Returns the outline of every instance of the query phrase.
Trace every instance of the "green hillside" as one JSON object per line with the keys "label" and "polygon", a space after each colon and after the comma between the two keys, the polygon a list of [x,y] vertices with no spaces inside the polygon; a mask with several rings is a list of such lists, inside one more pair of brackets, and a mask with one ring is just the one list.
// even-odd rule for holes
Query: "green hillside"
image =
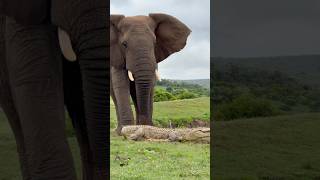
{"label": "green hillside", "polygon": [[213,58],[211,66],[213,70],[211,83],[213,106],[212,116],[215,120],[213,129],[214,133],[213,140],[213,179],[242,179],[246,180],[265,179],[320,179],[320,158],[319,153],[320,143],[319,139],[320,113],[320,66],[319,55],[304,56],[261,57],[247,58]]}
{"label": "green hillside", "polygon": [[258,69],[269,71],[278,71],[290,75],[290,76],[299,80],[304,83],[308,83],[310,85],[320,85],[320,55],[302,55],[298,56],[290,56],[268,57],[261,57],[239,58],[214,57],[211,61],[215,67],[216,65],[219,70],[224,66],[230,63],[247,67]]}
{"label": "green hillside", "polygon": [[[214,109],[213,116],[216,120],[229,120],[242,118],[274,116],[274,115],[298,113],[315,112],[320,112],[320,86],[316,85],[315,81],[311,81],[308,83],[299,79],[299,76],[295,76],[287,70],[283,69],[281,71],[268,69],[269,65],[264,64],[266,58],[258,59],[251,58],[247,59],[233,59],[232,64],[230,59],[226,59],[222,62],[223,59],[217,60],[212,63],[213,67],[212,80],[212,87],[211,94],[213,103],[216,108]],[[312,76],[316,74],[314,70],[306,73],[306,76]],[[297,65],[305,61],[302,59],[296,61]],[[268,62],[271,64],[276,64],[276,60]],[[253,60],[252,64],[245,64],[250,61]],[[278,61],[284,61],[278,56]],[[312,67],[309,63],[308,67]]]}
{"label": "green hillside", "polygon": [[320,176],[320,158],[319,154],[320,144],[320,135],[319,131],[320,123],[320,113],[310,113],[304,114],[283,116],[263,118],[246,119],[230,121],[218,121],[214,123],[213,154],[213,179],[253,179],[318,179]]}
{"label": "green hillside", "polygon": [[210,93],[210,89],[206,86],[209,86],[209,80],[178,80],[162,79],[161,81],[157,81],[155,91],[154,101],[156,102],[165,100],[186,99],[192,99],[198,97],[208,97]]}

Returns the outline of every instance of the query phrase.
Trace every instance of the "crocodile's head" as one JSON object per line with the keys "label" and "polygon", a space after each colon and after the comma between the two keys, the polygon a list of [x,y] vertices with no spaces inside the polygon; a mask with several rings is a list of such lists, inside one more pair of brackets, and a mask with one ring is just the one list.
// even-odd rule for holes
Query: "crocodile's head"
{"label": "crocodile's head", "polygon": [[210,143],[210,128],[194,128],[196,129],[192,129],[191,132],[187,133],[185,139],[188,141],[201,142],[205,142]]}
{"label": "crocodile's head", "polygon": [[138,126],[126,126],[122,127],[121,131],[121,135],[125,137],[129,137],[129,136],[137,131],[140,127]]}

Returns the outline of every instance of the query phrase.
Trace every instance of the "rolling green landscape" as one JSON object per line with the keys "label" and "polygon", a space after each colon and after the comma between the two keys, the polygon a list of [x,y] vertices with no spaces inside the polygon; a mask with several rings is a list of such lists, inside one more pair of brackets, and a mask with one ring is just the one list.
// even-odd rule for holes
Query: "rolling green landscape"
{"label": "rolling green landscape", "polygon": [[319,86],[320,72],[320,55],[302,55],[299,56],[259,57],[241,58],[216,57],[211,62],[212,73],[211,82],[212,112],[211,116],[214,121],[213,130],[214,134],[212,144],[213,155],[212,168],[213,179],[242,179],[246,180],[263,179],[320,179],[320,161],[319,151],[320,145],[319,141],[320,135],[319,131],[320,121],[320,90]]}

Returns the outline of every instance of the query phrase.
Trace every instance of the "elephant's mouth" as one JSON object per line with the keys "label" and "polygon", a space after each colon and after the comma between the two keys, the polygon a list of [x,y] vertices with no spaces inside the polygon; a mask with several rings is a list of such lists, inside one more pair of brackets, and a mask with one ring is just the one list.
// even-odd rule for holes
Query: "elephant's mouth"
{"label": "elephant's mouth", "polygon": [[[133,82],[134,81],[135,81],[133,74],[129,69],[128,71],[128,76],[129,80]],[[161,79],[158,69],[156,69],[155,72],[156,79],[159,81],[161,81]]]}

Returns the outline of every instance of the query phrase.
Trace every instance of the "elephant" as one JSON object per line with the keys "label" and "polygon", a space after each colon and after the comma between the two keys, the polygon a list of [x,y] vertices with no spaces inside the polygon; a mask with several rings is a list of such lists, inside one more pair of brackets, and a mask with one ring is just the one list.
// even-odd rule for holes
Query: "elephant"
{"label": "elephant", "polygon": [[[71,118],[80,149],[82,166],[82,179],[87,180],[105,180],[108,176],[108,150],[109,130],[108,126],[109,112],[108,92],[110,85],[108,45],[109,39],[107,19],[108,5],[105,0],[71,0],[67,1],[61,0],[50,1],[42,0],[12,0],[5,3],[0,3],[0,90],[0,104],[8,120],[15,137],[23,180],[30,180],[50,179],[59,180],[73,180],[77,179],[70,149],[67,140],[65,130],[65,106]],[[71,47],[72,52],[68,53]]]}
{"label": "elephant", "polygon": [[[157,66],[158,64],[172,54],[179,51],[185,47],[189,35],[191,31],[187,26],[176,18],[170,15],[157,13],[153,13],[146,16],[134,16],[114,15],[110,15],[110,72],[110,94],[115,105],[118,123],[116,131],[119,135],[122,127],[126,125],[131,125],[135,123],[141,125],[153,125],[152,119],[154,86],[156,81],[156,77],[159,77]],[[130,104],[130,95],[136,111],[136,122],[135,122]]]}

